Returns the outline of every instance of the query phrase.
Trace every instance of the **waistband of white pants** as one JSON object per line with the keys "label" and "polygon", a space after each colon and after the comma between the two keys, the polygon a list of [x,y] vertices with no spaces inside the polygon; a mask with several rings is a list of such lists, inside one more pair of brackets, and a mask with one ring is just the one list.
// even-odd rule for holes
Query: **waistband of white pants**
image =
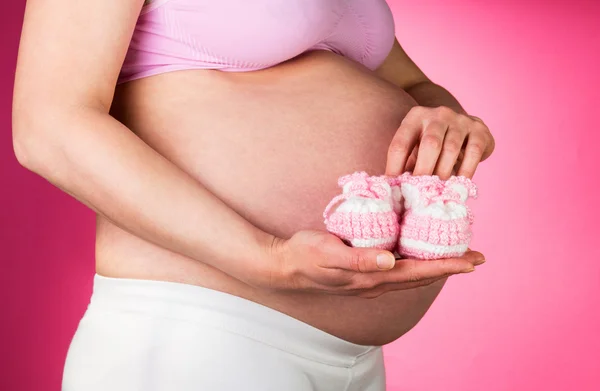
{"label": "waistband of white pants", "polygon": [[281,312],[255,302],[233,295],[204,287],[174,282],[106,277],[96,274],[94,278],[93,293],[88,310],[96,309],[121,312],[137,312],[146,315],[164,317],[193,322],[202,327],[213,327],[258,341],[267,345],[310,360],[333,366],[350,367],[356,363],[358,358],[380,347],[377,346],[358,345],[337,337]]}

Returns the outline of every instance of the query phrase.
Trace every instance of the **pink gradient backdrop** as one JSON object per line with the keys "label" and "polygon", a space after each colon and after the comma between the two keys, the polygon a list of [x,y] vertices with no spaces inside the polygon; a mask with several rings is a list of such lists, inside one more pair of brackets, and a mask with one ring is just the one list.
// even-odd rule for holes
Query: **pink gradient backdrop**
{"label": "pink gradient backdrop", "polygon": [[[600,390],[600,249],[598,241],[600,214],[595,195],[600,188],[598,110],[600,97],[600,2],[588,1],[389,1],[396,18],[398,36],[405,49],[433,80],[449,88],[470,112],[485,119],[497,138],[497,150],[492,160],[482,166],[476,178],[482,195],[473,205],[477,217],[473,247],[484,251],[489,261],[474,274],[452,278],[423,321],[403,338],[385,348],[390,391]],[[11,151],[10,108],[13,74],[24,1],[4,3],[0,24],[0,174],[0,241],[2,316],[0,327],[0,391],[58,390],[67,346],[90,295],[94,250],[94,214],[40,178],[19,167]]]}

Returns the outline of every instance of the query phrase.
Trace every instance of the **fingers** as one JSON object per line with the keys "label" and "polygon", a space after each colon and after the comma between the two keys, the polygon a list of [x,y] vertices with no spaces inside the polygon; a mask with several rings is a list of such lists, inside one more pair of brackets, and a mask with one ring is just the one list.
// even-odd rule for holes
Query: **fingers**
{"label": "fingers", "polygon": [[458,171],[458,175],[464,176],[469,178],[473,177],[477,167],[481,160],[485,149],[485,138],[480,134],[469,134],[467,145],[464,152],[464,157]]}
{"label": "fingers", "polygon": [[418,147],[414,147],[412,152],[408,159],[408,160],[405,166],[405,171],[412,172],[414,171],[415,166],[418,156]]}
{"label": "fingers", "polygon": [[494,140],[486,125],[480,120],[475,117],[458,113],[447,107],[441,106],[436,108],[415,107],[408,113],[394,137],[389,149],[386,170],[386,175],[396,176],[405,171],[412,171],[414,175],[437,175],[442,179],[447,179],[452,175],[462,175],[472,178],[479,163],[488,157],[492,152],[495,146]]}
{"label": "fingers", "polygon": [[413,152],[418,142],[421,129],[421,125],[419,121],[413,120],[413,115],[409,112],[396,133],[392,141],[388,150],[386,169],[385,174],[389,176],[397,176],[404,172],[409,157]]}
{"label": "fingers", "polygon": [[479,163],[490,156],[495,146],[494,139],[486,125],[480,120],[476,120],[471,123],[462,161],[458,170],[458,174],[469,178],[473,177]]}
{"label": "fingers", "polygon": [[381,281],[386,283],[409,282],[418,282],[424,280],[448,276],[454,274],[469,272],[473,270],[473,263],[464,258],[447,258],[449,259],[430,260],[401,259],[396,262],[395,268],[387,273],[377,276]]}
{"label": "fingers", "polygon": [[[378,283],[376,281],[362,282],[365,285],[374,287],[357,295],[364,298],[375,298],[380,296],[385,293],[393,291],[411,289],[427,286],[447,278],[454,274],[471,273],[476,269],[468,266],[460,272],[452,272],[450,268],[445,274],[437,277],[425,278],[414,282]],[[472,265],[479,265],[485,262],[483,254],[469,249],[467,253],[460,258]],[[418,279],[417,275],[413,275],[411,279]],[[416,262],[433,262],[431,261],[421,261]]]}
{"label": "fingers", "polygon": [[474,266],[485,262],[482,253],[469,250],[463,257],[429,261],[410,259],[396,260],[391,252],[372,248],[355,248],[345,245],[341,239],[329,233],[318,231],[301,231],[279,244],[274,245],[277,267],[268,270],[265,284],[269,289],[288,290],[299,290],[340,295],[379,295],[390,290],[409,289],[430,284],[437,280],[459,273],[474,271]]}
{"label": "fingers", "polygon": [[369,298],[373,298],[390,291],[410,289],[429,285],[455,274],[469,273],[475,270],[474,266],[485,262],[483,254],[469,250],[463,257],[427,261],[423,260],[407,259],[395,260],[394,265],[391,269],[382,271],[372,259],[383,252],[387,257],[389,253],[371,249],[353,249],[353,255],[359,256],[353,260],[346,259],[336,267],[326,269],[326,273],[331,273],[326,282],[323,282],[315,289],[333,294],[357,296]]}
{"label": "fingers", "polygon": [[450,175],[458,175],[458,171],[462,162],[464,158],[464,149],[462,149],[458,156],[457,160],[454,164],[454,166],[452,170],[452,174]]}
{"label": "fingers", "polygon": [[471,263],[476,266],[483,264],[485,261],[485,256],[480,252],[469,249],[467,251],[461,258]]}
{"label": "fingers", "polygon": [[344,245],[343,247],[336,250],[337,254],[329,258],[329,263],[322,266],[329,268],[335,268],[362,273],[391,270],[395,265],[396,261],[394,255],[388,251],[369,248],[353,248]]}
{"label": "fingers", "polygon": [[356,295],[363,297],[376,297],[389,291],[411,289],[423,286],[426,286],[455,274],[468,273],[475,271],[474,264],[476,259],[482,259],[482,254],[474,252],[459,258],[454,258],[428,261],[409,259],[398,260],[394,269],[386,272],[382,272],[355,274],[345,287],[346,292],[356,292]]}
{"label": "fingers", "polygon": [[490,157],[493,152],[495,148],[495,140],[490,130],[481,119],[472,115],[468,117],[475,121],[475,123],[471,125],[471,133],[478,133],[484,136],[485,142],[484,144],[485,146],[483,154],[481,161],[483,161]]}
{"label": "fingers", "polygon": [[451,127],[446,134],[443,144],[441,153],[434,173],[444,180],[449,178],[452,174],[457,161],[462,150],[466,135],[466,132],[459,127]]}
{"label": "fingers", "polygon": [[362,279],[365,285],[368,280],[373,286],[386,283],[417,283],[425,280],[445,277],[454,274],[470,272],[474,270],[474,265],[478,265],[484,262],[484,255],[475,251],[470,251],[459,258],[451,258],[435,260],[427,260],[403,259],[397,260],[394,268],[384,273],[370,273],[363,276],[357,276],[356,279]]}
{"label": "fingers", "polygon": [[386,293],[394,291],[403,290],[413,289],[427,286],[443,280],[449,277],[445,276],[443,277],[435,278],[423,280],[413,283],[407,283],[385,284],[381,285],[376,288],[371,290],[365,291],[356,296],[369,299],[376,298]]}
{"label": "fingers", "polygon": [[418,150],[418,157],[413,174],[416,175],[432,175],[434,171],[443,146],[446,132],[448,128],[443,123],[435,121],[428,124],[423,131]]}

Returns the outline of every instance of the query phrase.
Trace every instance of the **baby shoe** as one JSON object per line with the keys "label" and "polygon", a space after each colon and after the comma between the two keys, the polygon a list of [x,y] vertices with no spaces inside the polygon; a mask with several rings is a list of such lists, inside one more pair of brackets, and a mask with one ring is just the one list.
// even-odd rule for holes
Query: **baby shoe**
{"label": "baby shoe", "polygon": [[398,216],[399,218],[402,216],[403,208],[403,199],[401,191],[400,182],[400,177],[382,176],[381,178],[385,180],[390,186],[391,190],[391,197],[392,207],[394,211]]}
{"label": "baby shoe", "polygon": [[[340,177],[337,184],[342,188],[342,193],[332,199],[325,209],[323,215],[326,228],[329,232],[337,236],[354,247],[365,247],[392,250],[397,246],[399,231],[399,214],[394,210],[401,207],[399,182],[397,178],[391,178],[383,176],[370,176],[364,171]],[[395,185],[396,191],[391,190]]]}
{"label": "baby shoe", "polygon": [[405,210],[401,219],[398,252],[402,257],[422,259],[436,259],[462,256],[467,250],[472,236],[471,225],[473,221],[473,216],[466,202],[469,197],[477,198],[477,188],[471,180],[463,176],[453,176],[445,181],[436,176],[413,176],[408,172],[399,177],[401,193],[404,201]]}

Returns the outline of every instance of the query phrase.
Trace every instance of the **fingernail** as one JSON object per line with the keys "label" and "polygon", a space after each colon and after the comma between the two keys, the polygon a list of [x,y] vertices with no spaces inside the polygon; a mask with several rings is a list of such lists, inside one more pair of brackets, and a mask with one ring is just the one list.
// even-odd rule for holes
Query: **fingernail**
{"label": "fingernail", "polygon": [[462,271],[462,273],[469,273],[475,271],[475,268],[473,267],[469,267],[471,268],[467,268]]}
{"label": "fingernail", "polygon": [[392,268],[395,264],[395,258],[389,254],[385,253],[382,253],[377,255],[376,262],[377,260],[377,266],[381,269],[388,269]]}
{"label": "fingernail", "polygon": [[475,265],[477,265],[477,266],[482,264],[486,262],[487,261],[483,258],[481,259],[480,259],[476,261],[475,260]]}

